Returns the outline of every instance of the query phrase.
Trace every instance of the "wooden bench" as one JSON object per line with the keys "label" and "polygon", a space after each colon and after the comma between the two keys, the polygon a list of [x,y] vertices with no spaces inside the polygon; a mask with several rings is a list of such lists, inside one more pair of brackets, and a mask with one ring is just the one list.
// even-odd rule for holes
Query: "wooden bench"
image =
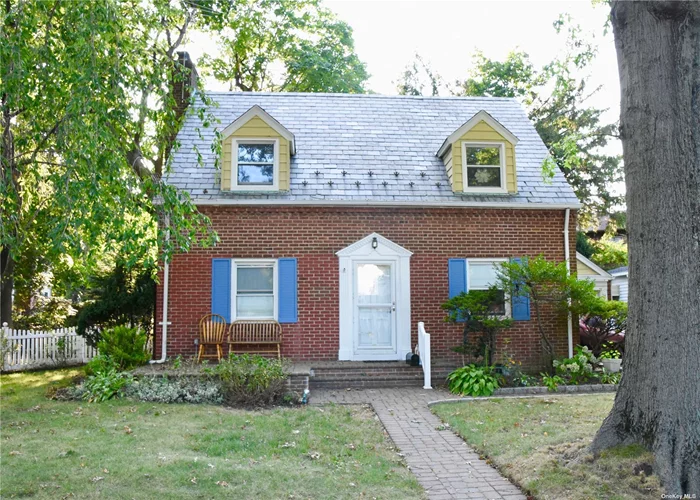
{"label": "wooden bench", "polygon": [[[281,360],[282,327],[278,322],[267,320],[240,320],[234,322],[230,325],[228,341],[230,353],[242,352],[260,354],[276,354]],[[245,346],[249,347],[256,346],[269,346],[269,349],[240,349]]]}

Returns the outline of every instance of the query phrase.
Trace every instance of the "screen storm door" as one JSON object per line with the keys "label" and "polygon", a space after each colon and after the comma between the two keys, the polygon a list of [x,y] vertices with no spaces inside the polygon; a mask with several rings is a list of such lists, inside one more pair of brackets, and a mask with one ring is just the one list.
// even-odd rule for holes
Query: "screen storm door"
{"label": "screen storm door", "polygon": [[390,261],[383,262],[356,262],[354,268],[354,353],[359,356],[368,355],[395,354],[397,350],[396,341],[396,294],[395,263]]}

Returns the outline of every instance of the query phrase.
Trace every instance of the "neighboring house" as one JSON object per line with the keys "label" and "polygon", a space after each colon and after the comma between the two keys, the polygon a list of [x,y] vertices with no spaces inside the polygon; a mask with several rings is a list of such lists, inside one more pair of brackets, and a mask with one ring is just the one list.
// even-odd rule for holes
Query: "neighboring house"
{"label": "neighboring house", "polygon": [[609,272],[613,278],[611,285],[611,293],[613,300],[619,300],[624,302],[628,302],[628,265],[610,270]]}
{"label": "neighboring house", "polygon": [[577,275],[579,279],[585,279],[593,281],[595,284],[595,288],[599,296],[603,297],[607,300],[611,300],[611,283],[613,276],[584,256],[578,252],[576,252],[577,264]]}
{"label": "neighboring house", "polygon": [[[196,113],[189,114],[177,138],[181,146],[174,154],[168,182],[189,194],[201,212],[209,217],[221,240],[217,247],[176,255],[160,278],[157,303],[157,357],[162,355],[163,322],[165,322],[167,355],[194,355],[199,318],[210,312],[221,314],[230,322],[240,319],[274,319],[283,324],[283,355],[299,360],[402,360],[417,344],[417,323],[422,321],[431,336],[434,365],[456,363],[461,358],[450,349],[460,343],[462,326],[446,323],[441,304],[461,291],[485,288],[495,280],[494,265],[505,260],[541,254],[559,262],[575,251],[577,198],[559,170],[550,181],[543,181],[541,167],[548,151],[516,99],[284,93],[223,93],[207,94],[219,106],[211,109],[219,120],[222,143],[221,169],[216,169],[212,152],[215,130],[202,127]],[[507,334],[514,357],[534,368],[540,361],[541,344],[527,297],[511,297],[505,292],[502,309],[516,321]],[[558,355],[566,355],[579,336],[564,319],[548,312],[543,319]],[[571,271],[576,273],[576,259],[571,258]],[[205,165],[196,164],[200,153]]]}

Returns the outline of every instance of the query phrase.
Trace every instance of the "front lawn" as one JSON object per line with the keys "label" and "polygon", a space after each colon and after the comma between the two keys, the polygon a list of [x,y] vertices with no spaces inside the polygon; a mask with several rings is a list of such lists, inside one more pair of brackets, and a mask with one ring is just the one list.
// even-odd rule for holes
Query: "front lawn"
{"label": "front lawn", "polygon": [[80,370],[59,370],[48,372],[2,375],[0,381],[1,426],[0,431],[0,498],[31,496],[35,498],[155,498],[210,498],[214,497],[243,498],[424,498],[424,493],[412,474],[403,466],[371,410],[365,407],[305,407],[252,412],[205,405],[168,405],[119,400],[98,404],[50,401],[44,397],[50,385],[65,385]]}
{"label": "front lawn", "polygon": [[614,394],[599,395],[571,396],[553,395],[547,398],[508,398],[435,405],[432,410],[503,473],[519,485],[525,491],[539,499],[562,499],[579,500],[599,498],[616,499],[662,498],[657,476],[648,476],[653,456],[637,446],[612,449],[594,461],[586,449],[613,404]]}

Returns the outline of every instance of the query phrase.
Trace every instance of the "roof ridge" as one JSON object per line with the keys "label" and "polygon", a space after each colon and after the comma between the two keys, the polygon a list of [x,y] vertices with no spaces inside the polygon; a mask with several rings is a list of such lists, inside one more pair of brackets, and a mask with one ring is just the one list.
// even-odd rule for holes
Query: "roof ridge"
{"label": "roof ridge", "polygon": [[514,101],[519,103],[518,98],[510,97],[472,96],[422,96],[400,95],[372,94],[329,93],[315,92],[257,92],[235,91],[222,91],[204,90],[205,95],[235,95],[258,96],[303,96],[326,97],[370,98],[380,99],[419,100],[477,100],[500,101]]}

